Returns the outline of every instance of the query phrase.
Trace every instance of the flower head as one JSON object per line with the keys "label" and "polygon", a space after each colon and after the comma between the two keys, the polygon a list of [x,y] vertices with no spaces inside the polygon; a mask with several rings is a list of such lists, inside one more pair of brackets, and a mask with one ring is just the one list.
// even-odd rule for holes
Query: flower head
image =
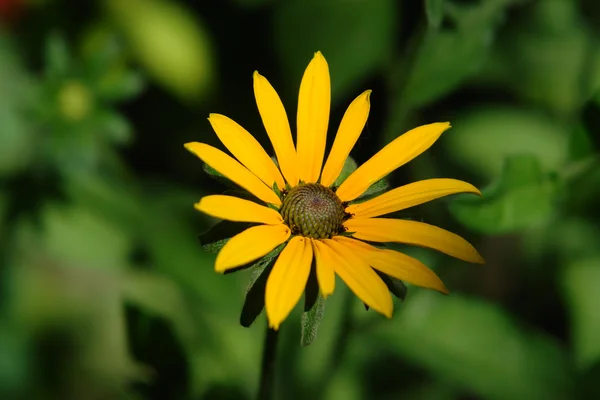
{"label": "flower head", "polygon": [[335,274],[339,276],[365,304],[388,317],[392,315],[393,305],[389,290],[379,274],[384,274],[416,285],[447,293],[447,289],[437,275],[419,261],[398,251],[374,246],[368,242],[409,244],[433,249],[468,262],[482,263],[483,259],[469,243],[459,236],[438,227],[421,222],[383,217],[389,214],[454,193],[481,193],[469,183],[451,179],[431,179],[411,183],[366,200],[360,199],[371,186],[399,167],[410,161],[426,150],[450,127],[449,123],[435,123],[418,127],[395,139],[338,184],[338,180],[351,151],[365,125],[370,109],[370,90],[365,91],[351,103],[341,121],[332,147],[323,166],[330,107],[330,78],[327,62],[321,53],[317,52],[305,71],[299,91],[296,146],[293,141],[290,125],[281,100],[266,78],[254,72],[254,90],[257,106],[277,159],[277,165],[252,135],[231,119],[219,114],[210,114],[209,121],[219,138],[233,157],[209,145],[197,142],[187,143],[185,147],[217,171],[256,197],[258,202],[231,196],[211,195],[203,198],[194,206],[200,211],[221,219],[257,224],[234,236],[223,246],[216,259],[215,271],[224,272],[260,259],[281,245],[286,244],[274,263],[266,284],[265,304],[269,325],[276,330],[301,298],[315,259],[316,275],[321,295],[325,298],[334,292]]}

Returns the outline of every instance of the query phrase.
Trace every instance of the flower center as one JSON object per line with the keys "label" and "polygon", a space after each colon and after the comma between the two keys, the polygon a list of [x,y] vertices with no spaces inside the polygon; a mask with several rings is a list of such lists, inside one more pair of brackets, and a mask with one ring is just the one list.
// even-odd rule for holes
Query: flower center
{"label": "flower center", "polygon": [[292,233],[316,239],[330,238],[344,231],[343,222],[346,215],[342,202],[331,189],[322,185],[315,183],[301,184],[289,190],[284,196],[280,212],[285,222],[291,229]]}

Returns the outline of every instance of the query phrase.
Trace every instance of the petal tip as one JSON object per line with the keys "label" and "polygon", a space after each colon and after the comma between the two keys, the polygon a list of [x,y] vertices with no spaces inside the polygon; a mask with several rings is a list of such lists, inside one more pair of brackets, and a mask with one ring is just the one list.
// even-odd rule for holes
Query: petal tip
{"label": "petal tip", "polygon": [[215,272],[223,275],[226,269],[227,268],[223,268],[225,267],[216,262],[215,265]]}
{"label": "petal tip", "polygon": [[436,288],[435,289],[435,290],[444,295],[449,295],[450,293],[449,289],[442,283],[441,283],[440,287]]}
{"label": "petal tip", "polygon": [[200,143],[196,142],[189,142],[184,144],[184,148],[189,151],[193,153],[194,153],[194,147],[195,147]]}
{"label": "petal tip", "polygon": [[278,331],[279,329],[280,324],[278,323],[271,323],[270,321],[269,326],[269,328],[275,331]]}

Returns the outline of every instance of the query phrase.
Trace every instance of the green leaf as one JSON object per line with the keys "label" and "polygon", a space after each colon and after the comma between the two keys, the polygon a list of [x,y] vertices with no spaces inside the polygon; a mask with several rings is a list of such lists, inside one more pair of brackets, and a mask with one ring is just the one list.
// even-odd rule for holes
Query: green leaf
{"label": "green leaf", "polygon": [[501,173],[506,156],[522,154],[531,154],[535,156],[544,170],[559,170],[567,160],[569,129],[559,122],[541,113],[521,108],[503,107],[487,107],[474,110],[456,119],[450,134],[444,137],[442,141],[449,155],[453,161],[476,174],[486,178],[496,177]]}
{"label": "green leaf", "polygon": [[26,74],[26,70],[17,56],[16,44],[0,33],[0,93],[0,177],[9,176],[26,168],[33,159],[34,153],[34,144],[35,122],[29,111],[36,100],[36,83],[31,76]]}
{"label": "green leaf", "polygon": [[549,107],[552,111],[569,116],[583,106],[584,102],[591,98],[598,87],[595,76],[598,66],[597,55],[598,51],[595,40],[590,34],[576,2],[562,1],[534,2],[522,19],[517,19],[497,46],[497,58],[493,63],[502,70],[502,78],[499,84],[526,99]]}
{"label": "green leaf", "polygon": [[71,63],[68,45],[63,35],[53,31],[48,37],[45,44],[45,60],[46,76],[51,79],[60,79],[66,77],[69,73]]}
{"label": "green leaf", "polygon": [[274,36],[279,54],[287,76],[292,82],[298,82],[314,53],[320,50],[328,61],[332,82],[332,99],[335,104],[339,98],[345,99],[364,90],[361,83],[370,75],[380,70],[393,54],[396,31],[397,2],[393,0],[356,0],[352,1],[340,0],[323,1],[319,0],[290,0],[278,2],[275,7],[275,27]]}
{"label": "green leaf", "polygon": [[509,157],[506,162],[504,171],[500,179],[482,192],[483,197],[459,196],[450,204],[450,210],[456,219],[471,229],[488,234],[497,234],[508,233],[543,224],[551,218],[554,213],[557,190],[556,183],[541,171],[540,166],[536,158],[532,156],[525,155]]}
{"label": "green leaf", "polygon": [[479,398],[493,399],[562,399],[571,398],[573,386],[567,355],[555,340],[539,331],[521,329],[500,307],[460,295],[444,296],[431,291],[420,290],[411,295],[404,305],[402,312],[373,332],[371,337],[363,339],[378,345],[379,349],[394,353],[403,360],[426,370],[439,379],[458,385]]}
{"label": "green leaf", "polygon": [[488,43],[484,39],[483,33],[477,32],[448,32],[444,31],[438,32],[430,31],[426,35],[420,48],[402,96],[405,100],[401,103],[403,107],[407,103],[414,107],[419,107],[429,103],[454,89],[468,77],[477,72],[482,65],[489,47]]}
{"label": "green leaf", "polygon": [[325,311],[326,301],[319,293],[316,300],[316,301],[310,309],[302,313],[301,320],[301,346],[308,346],[316,340],[319,328]]}
{"label": "green leaf", "polygon": [[444,11],[444,0],[424,0],[425,11],[429,25],[434,28],[439,28],[442,22]]}
{"label": "green leaf", "polygon": [[[406,107],[407,104],[416,107],[425,105],[452,91],[462,83],[481,69],[492,47],[494,36],[506,6],[516,1],[511,0],[480,1],[469,7],[454,6],[449,8],[448,16],[457,27],[453,30],[428,30],[425,34],[416,54],[414,63],[408,67],[410,72],[399,102],[399,107]],[[427,1],[426,8],[428,16],[432,13],[439,21],[441,13],[439,9],[444,5],[431,3],[443,3],[440,1]],[[448,1],[447,5],[453,4]]]}
{"label": "green leaf", "polygon": [[109,139],[111,141],[115,143],[122,144],[130,142],[132,138],[132,128],[128,120],[123,116],[112,110],[105,110],[105,111],[98,113],[95,117],[102,133],[106,135]]}
{"label": "green leaf", "polygon": [[203,249],[206,251],[216,253],[220,251],[220,250],[230,238],[255,224],[244,222],[237,222],[224,220],[219,222],[206,231],[198,236]]}
{"label": "green leaf", "polygon": [[124,267],[132,247],[132,241],[128,234],[120,229],[98,212],[80,204],[74,204],[68,207],[46,206],[41,213],[41,229],[39,229],[33,221],[24,220],[19,223],[18,236],[21,248],[26,249],[36,248],[41,249],[47,254],[69,265],[85,268],[112,269],[118,269]]}
{"label": "green leaf", "polygon": [[355,160],[350,156],[348,156],[344,163],[342,170],[339,175],[337,179],[334,182],[333,187],[339,187],[350,174],[354,172],[357,168],[357,164]]}
{"label": "green leaf", "polygon": [[203,97],[210,88],[213,81],[214,70],[211,40],[201,20],[194,15],[188,7],[182,3],[163,0],[130,0],[125,2],[118,0],[108,0],[103,2],[110,19],[124,35],[134,56],[152,78],[166,89],[186,100],[195,100]]}
{"label": "green leaf", "polygon": [[245,300],[240,317],[240,324],[244,327],[250,327],[263,310],[265,303],[265,290],[268,277],[279,254],[286,245],[282,244],[255,263],[251,267],[251,276]]}
{"label": "green leaf", "polygon": [[127,100],[133,98],[141,93],[145,87],[146,82],[142,75],[137,72],[127,70],[123,67],[119,68],[113,68],[113,69],[97,83],[96,88],[97,94],[100,98],[110,102],[115,102]]}
{"label": "green leaf", "polygon": [[586,128],[582,124],[578,124],[578,125],[574,127],[572,132],[569,138],[569,156],[570,160],[575,161],[587,159],[595,154],[595,147],[593,142]]}
{"label": "green leaf", "polygon": [[562,279],[565,296],[568,303],[571,320],[571,331],[576,361],[579,368],[584,370],[590,367],[600,360],[600,342],[598,333],[600,332],[600,292],[597,285],[600,281],[600,257],[594,257],[568,263],[563,270]]}

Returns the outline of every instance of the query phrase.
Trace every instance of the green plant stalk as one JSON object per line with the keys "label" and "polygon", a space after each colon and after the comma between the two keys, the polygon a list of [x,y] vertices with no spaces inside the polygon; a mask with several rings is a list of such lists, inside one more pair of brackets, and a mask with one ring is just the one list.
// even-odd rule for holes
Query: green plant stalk
{"label": "green plant stalk", "polygon": [[277,346],[279,331],[267,327],[265,335],[261,366],[260,384],[257,399],[260,400],[269,400],[273,399],[275,371],[275,366],[277,350]]}

